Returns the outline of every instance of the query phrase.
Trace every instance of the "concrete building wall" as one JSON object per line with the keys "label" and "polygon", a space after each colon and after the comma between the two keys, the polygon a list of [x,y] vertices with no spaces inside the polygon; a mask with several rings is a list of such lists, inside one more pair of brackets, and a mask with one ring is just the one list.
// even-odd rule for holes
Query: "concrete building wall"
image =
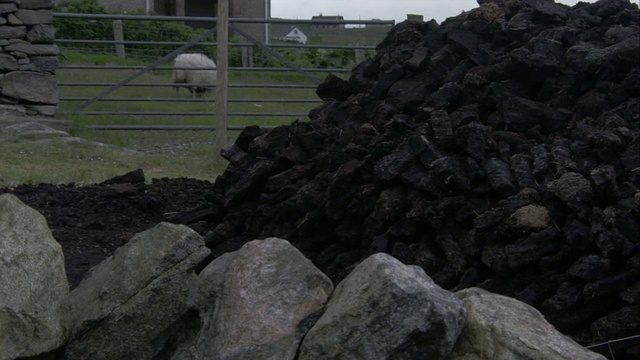
{"label": "concrete building wall", "polygon": [[[250,18],[263,19],[271,17],[271,0],[234,0],[231,17],[238,18]],[[254,38],[264,43],[267,43],[269,37],[267,24],[237,24],[237,26]]]}
{"label": "concrete building wall", "polygon": [[[142,9],[158,15],[177,16],[217,17],[217,0],[98,0],[98,4],[106,9],[116,11],[125,12],[129,12]],[[263,19],[271,17],[271,0],[229,0],[230,17],[237,18],[250,18]],[[234,24],[238,27],[249,34],[253,38],[266,43],[269,37],[267,24]],[[212,23],[196,23],[194,22],[189,25],[199,27],[210,27]]]}

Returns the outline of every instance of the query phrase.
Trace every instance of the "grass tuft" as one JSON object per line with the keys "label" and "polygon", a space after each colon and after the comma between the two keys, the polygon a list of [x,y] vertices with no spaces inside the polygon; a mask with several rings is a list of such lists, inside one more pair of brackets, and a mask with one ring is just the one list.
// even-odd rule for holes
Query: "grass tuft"
{"label": "grass tuft", "polygon": [[37,184],[42,183],[87,185],[101,182],[116,176],[124,174],[141,167],[145,173],[147,183],[154,178],[173,178],[186,177],[214,181],[217,176],[223,172],[226,166],[214,163],[214,147],[203,144],[187,143],[172,147],[153,144],[147,139],[143,145],[148,149],[141,151],[134,151],[116,146],[100,145],[86,141],[78,142],[70,142],[54,140],[49,143],[31,142],[0,142],[0,151],[3,155],[0,159],[0,186],[9,187],[21,184]]}

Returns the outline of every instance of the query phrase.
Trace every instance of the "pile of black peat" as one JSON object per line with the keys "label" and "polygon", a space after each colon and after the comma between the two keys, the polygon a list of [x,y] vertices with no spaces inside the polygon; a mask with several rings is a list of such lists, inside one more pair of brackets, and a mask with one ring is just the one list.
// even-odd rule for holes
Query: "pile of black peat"
{"label": "pile of black peat", "polygon": [[[571,7],[544,0],[481,0],[478,8],[442,22],[403,22],[394,27],[378,47],[375,57],[357,66],[348,81],[330,75],[316,91],[325,103],[310,112],[311,121],[294,123],[267,132],[253,126],[243,131],[233,146],[222,154],[232,163],[213,185],[215,196],[209,205],[171,218],[199,229],[215,256],[238,248],[248,240],[272,236],[288,239],[336,282],[369,254],[382,251],[422,268],[447,290],[476,286],[519,299],[540,309],[559,330],[586,344],[638,334],[640,321],[640,16],[637,5],[625,0],[603,0]],[[630,354],[639,352],[638,346],[625,350]]]}

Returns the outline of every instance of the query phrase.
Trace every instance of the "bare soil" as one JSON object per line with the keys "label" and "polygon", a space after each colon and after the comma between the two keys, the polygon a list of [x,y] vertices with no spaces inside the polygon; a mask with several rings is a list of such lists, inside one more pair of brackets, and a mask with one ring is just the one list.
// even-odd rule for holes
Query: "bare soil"
{"label": "bare soil", "polygon": [[12,192],[26,204],[44,215],[55,239],[61,244],[64,253],[67,276],[72,289],[78,285],[88,270],[109,256],[119,247],[126,243],[132,236],[153,226],[174,214],[200,205],[206,202],[204,195],[211,185],[208,181],[184,178],[164,179],[154,179],[151,184],[145,184],[142,170],[137,170],[124,176],[112,179],[100,184],[86,186],[41,184],[35,185],[21,185],[14,188],[0,188],[0,194]]}

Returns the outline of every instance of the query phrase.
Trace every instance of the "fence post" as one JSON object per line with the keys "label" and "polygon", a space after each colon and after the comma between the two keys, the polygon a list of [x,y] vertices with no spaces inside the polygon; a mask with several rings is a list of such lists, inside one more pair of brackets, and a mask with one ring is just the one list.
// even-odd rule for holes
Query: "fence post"
{"label": "fence post", "polygon": [[[123,29],[122,20],[115,20],[114,19],[112,27],[113,25],[114,40],[117,41],[122,41],[124,40],[123,35]],[[121,58],[125,58],[125,49],[124,44],[118,42],[115,46],[116,56],[120,57]]]}
{"label": "fence post", "polygon": [[362,63],[365,59],[365,50],[363,49],[355,49],[355,52],[356,64],[358,64]]}
{"label": "fence post", "polygon": [[242,67],[249,68],[253,68],[253,48],[251,47],[243,47],[241,48],[242,60]]}
{"label": "fence post", "polygon": [[229,23],[228,18],[229,0],[218,0],[217,25],[217,33],[216,37],[217,47],[217,70],[216,93],[215,111],[216,115],[215,132],[216,162],[222,163],[223,159],[220,152],[227,147],[227,95],[228,73],[228,39]]}
{"label": "fence post", "polygon": [[242,62],[242,67],[246,68],[249,67],[248,50],[248,48],[247,47],[243,47],[241,48]]}

